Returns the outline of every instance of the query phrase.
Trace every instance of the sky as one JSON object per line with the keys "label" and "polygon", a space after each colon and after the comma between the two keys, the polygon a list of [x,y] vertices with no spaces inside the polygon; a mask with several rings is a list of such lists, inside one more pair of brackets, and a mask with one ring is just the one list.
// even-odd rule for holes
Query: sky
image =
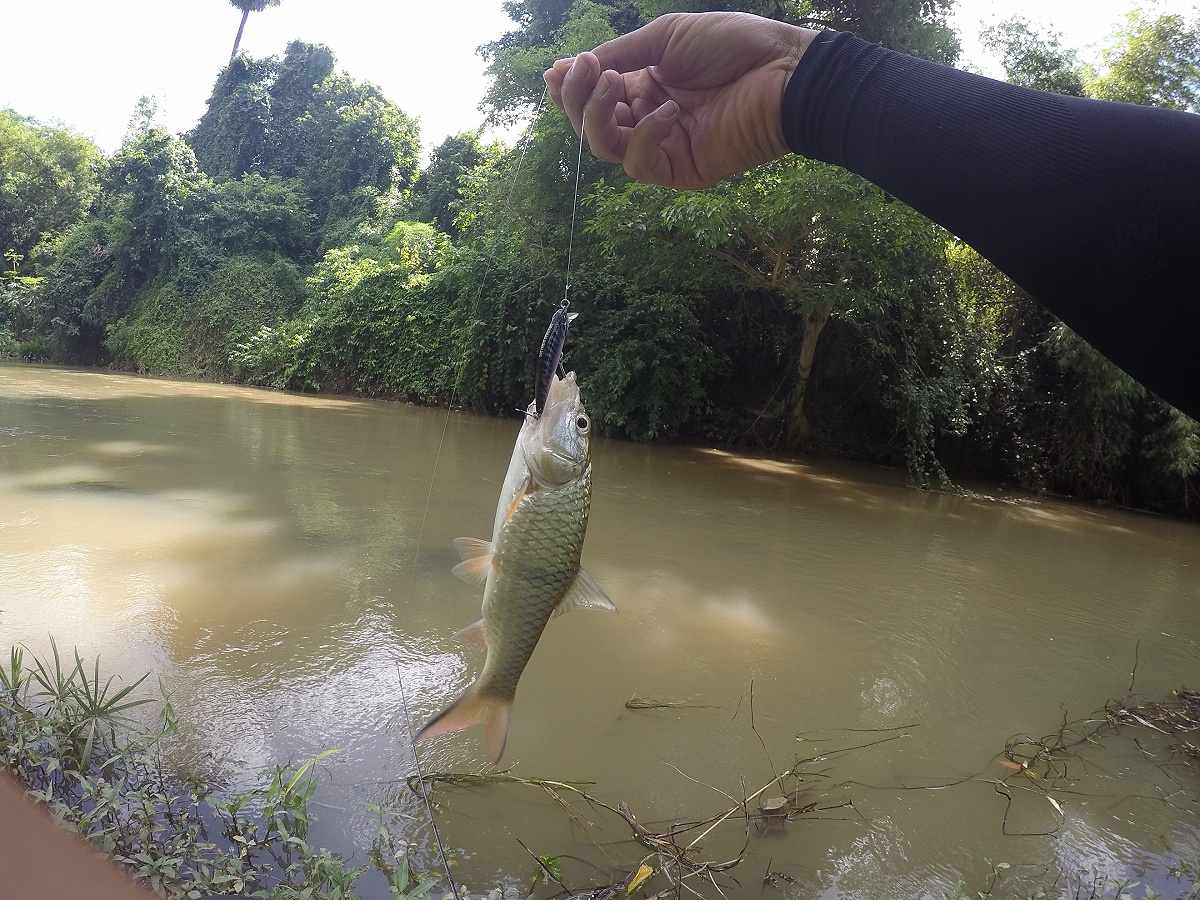
{"label": "sky", "polygon": [[[189,131],[203,113],[215,77],[228,61],[241,13],[225,0],[23,0],[5,3],[0,16],[0,106],[45,123],[66,123],[92,139],[107,153],[117,150],[140,97],[151,94],[158,101],[159,122],[175,133]],[[480,127],[484,115],[477,109],[487,85],[477,47],[513,28],[498,0],[283,0],[280,6],[250,15],[240,49],[257,58],[281,54],[294,38],[329,46],[337,56],[337,67],[357,80],[377,84],[389,99],[420,121],[425,155],[447,135]],[[965,50],[962,62],[992,75],[1000,72],[978,44],[979,23],[991,24],[1017,14],[1061,33],[1064,44],[1084,50],[1096,46],[1134,4],[1136,0],[958,0],[954,23],[960,30]],[[1191,15],[1198,0],[1144,0],[1142,7]],[[488,132],[489,137],[512,140],[512,132]]]}

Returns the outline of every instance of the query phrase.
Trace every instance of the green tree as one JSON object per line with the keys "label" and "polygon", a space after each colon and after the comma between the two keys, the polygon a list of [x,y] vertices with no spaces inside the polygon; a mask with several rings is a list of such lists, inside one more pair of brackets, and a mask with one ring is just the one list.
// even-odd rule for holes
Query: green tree
{"label": "green tree", "polygon": [[242,11],[242,15],[231,54],[231,60],[237,56],[244,28],[250,12],[258,12],[268,8],[279,6],[280,0],[229,0],[232,6]]}
{"label": "green tree", "polygon": [[810,439],[812,429],[804,406],[821,335],[835,310],[846,310],[864,294],[879,289],[891,250],[885,245],[892,236],[890,209],[883,194],[861,179],[836,168],[791,156],[703,191],[677,192],[635,183],[601,194],[590,228],[606,236],[608,253],[625,257],[634,249],[629,243],[657,238],[685,254],[705,254],[724,264],[740,293],[754,293],[787,311],[787,337],[781,350],[793,362],[788,397],[774,414],[787,422],[787,442],[791,447]]}
{"label": "green tree", "polygon": [[[854,203],[870,204],[863,182],[859,197],[834,200],[842,186],[837,175],[826,176],[824,200],[839,210],[822,209],[817,227],[811,220],[821,189],[795,184],[797,161],[788,161],[704,192],[678,195],[641,185],[628,185],[620,172],[587,157],[577,164],[578,140],[556,110],[535,121],[520,184],[503,203],[518,212],[499,216],[500,190],[473,194],[462,215],[470,238],[478,237],[478,222],[496,223],[489,234],[519,241],[534,264],[531,279],[563,266],[561,247],[574,244],[573,300],[591,324],[579,331],[579,353],[589,359],[594,412],[601,423],[642,439],[699,425],[716,395],[735,405],[745,401],[722,388],[720,375],[731,358],[774,357],[788,360],[787,390],[771,404],[770,418],[789,423],[792,444],[810,431],[804,404],[819,338],[834,309],[849,303],[837,290],[852,277],[871,278],[861,260],[829,250],[840,240],[853,247],[854,225],[875,222],[870,213],[856,214]],[[494,82],[485,102],[495,120],[513,120],[542,97],[541,70],[552,60],[590,47],[665,11],[724,7],[720,4],[638,4],[528,0],[508,7],[519,27],[485,48]],[[764,3],[751,11],[806,24],[853,27],[875,39],[889,31],[891,45],[947,62],[957,54],[957,43],[945,23],[948,2]],[[582,164],[579,221],[573,237],[569,229],[572,174]],[[612,183],[595,203],[589,185],[602,175]],[[731,315],[727,306],[740,304],[767,312]],[[749,322],[766,317],[772,326],[758,331]],[[633,330],[621,327],[622,318],[642,324]],[[637,338],[651,333],[661,338],[661,344]]]}
{"label": "green tree", "polygon": [[315,214],[324,224],[324,247],[340,245],[360,221],[373,215],[379,199],[390,192],[402,191],[410,187],[416,175],[420,145],[418,122],[385,98],[376,86],[357,83],[344,75],[327,79],[311,105],[297,144],[308,152],[298,162],[296,175],[307,185]]}
{"label": "green tree", "polygon": [[954,0],[810,0],[798,2],[804,23],[850,31],[865,39],[904,53],[952,66],[958,57],[962,47],[948,22],[948,17],[954,6]]}
{"label": "green tree", "polygon": [[359,83],[344,75],[334,74],[335,59],[329,48],[293,41],[282,59],[250,60],[239,56],[218,77],[205,114],[188,137],[202,168],[211,175],[237,177],[249,173],[297,180],[307,194],[318,237],[314,244],[323,249],[337,246],[350,236],[358,222],[371,217],[380,198],[409,188],[416,174],[419,149],[419,128],[417,122],[389,101],[372,85]]}
{"label": "green tree", "polygon": [[586,50],[642,24],[640,13],[633,3],[622,0],[605,3],[582,0],[506,0],[504,8],[518,28],[479,48],[488,65],[486,70],[491,82],[481,104],[488,112],[489,123],[512,124],[538,103],[546,88],[540,74],[557,58]]}
{"label": "green tree", "polygon": [[111,224],[112,234],[109,250],[116,260],[120,279],[126,282],[125,290],[132,290],[152,277],[169,272],[179,260],[184,247],[179,239],[185,204],[204,179],[188,144],[161,128],[152,126],[121,147],[111,160],[105,191],[103,211]]}
{"label": "green tree", "polygon": [[185,206],[203,180],[190,149],[182,141],[159,128],[150,127],[122,146],[110,161],[101,192],[94,205],[96,216],[69,229],[57,244],[54,261],[46,269],[46,280],[38,295],[37,316],[46,332],[52,336],[59,356],[71,361],[98,361],[106,326],[123,315],[140,289],[152,280],[172,273],[187,254],[189,243],[184,232]]}
{"label": "green tree", "polygon": [[1009,82],[1041,90],[1073,96],[1083,96],[1085,72],[1075,50],[1062,46],[1059,33],[1051,33],[1045,36],[1038,34],[1026,19],[1014,17],[983,30],[981,34],[982,43],[987,49],[999,54]]}
{"label": "green tree", "polygon": [[103,220],[91,219],[72,226],[57,243],[54,262],[46,268],[46,277],[33,302],[30,315],[35,329],[48,342],[41,355],[76,362],[98,362],[109,311],[117,308],[122,279],[119,275],[109,277],[115,270],[115,259],[111,251],[112,228]]}
{"label": "green tree", "polygon": [[456,238],[459,231],[456,221],[462,199],[461,190],[468,175],[485,160],[485,155],[477,132],[461,132],[448,137],[432,151],[429,164],[419,174],[413,186],[412,206],[416,218],[432,224],[441,231]]}
{"label": "green tree", "polygon": [[[533,371],[529,348],[537,346],[553,308],[564,296],[575,156],[569,152],[562,126],[546,112],[519,149],[508,150],[495,145],[484,148],[485,158],[460,184],[458,251],[452,261],[462,315],[462,350],[457,387],[460,402],[489,413],[526,406],[533,392]],[[553,129],[553,137],[539,133],[538,124]]]}
{"label": "green tree", "polygon": [[1162,107],[1196,113],[1200,111],[1200,17],[1189,22],[1181,15],[1161,15],[1151,19],[1142,11],[1134,10],[1117,30],[1111,43],[1103,50],[1101,70],[1086,84],[1089,95],[1103,99]]}
{"label": "green tree", "polygon": [[104,159],[99,149],[91,141],[69,128],[42,125],[9,109],[0,109],[0,253],[5,254],[6,266],[14,272],[30,270],[34,262],[50,255],[52,242],[71,225],[83,218],[97,194],[104,169]]}
{"label": "green tree", "polygon": [[196,155],[199,165],[209,174],[236,177],[248,172],[261,170],[269,165],[268,130],[272,121],[273,102],[268,87],[275,70],[272,59],[255,61],[243,55],[233,58],[218,76],[208,101],[208,109],[187,138]]}

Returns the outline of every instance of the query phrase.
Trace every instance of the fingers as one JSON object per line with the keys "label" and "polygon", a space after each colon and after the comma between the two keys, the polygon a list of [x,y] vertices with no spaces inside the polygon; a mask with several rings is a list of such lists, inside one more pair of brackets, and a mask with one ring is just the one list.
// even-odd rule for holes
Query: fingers
{"label": "fingers", "polygon": [[678,123],[679,107],[675,101],[669,100],[653,112],[643,117],[629,135],[623,161],[624,167],[628,175],[637,180],[661,185],[678,187],[687,185],[681,184],[671,158],[665,147]]}
{"label": "fingers", "polygon": [[[580,55],[589,57],[589,65],[596,73],[611,69],[621,73],[639,70],[658,64],[662,59],[671,36],[679,23],[688,18],[688,14],[668,14],[635,31],[606,42],[595,48],[594,52]],[[557,60],[543,75],[556,105],[563,109],[563,84],[577,57]]]}
{"label": "fingers", "polygon": [[657,65],[661,62],[671,38],[680,24],[690,18],[694,18],[696,14],[672,13],[661,16],[650,23],[634,31],[606,42],[597,47],[594,52],[600,66],[605,70],[612,69],[621,73],[634,71]]}
{"label": "fingers", "polygon": [[560,60],[555,63],[553,68],[546,73],[547,83],[554,97],[554,82],[561,78],[558,97],[554,100],[567,114],[575,131],[579,133],[583,123],[584,107],[593,94],[601,73],[600,66],[593,53],[584,52],[572,59]]}
{"label": "fingers", "polygon": [[599,159],[609,162],[623,162],[631,121],[627,120],[624,128],[617,118],[617,106],[623,97],[623,85],[620,75],[611,71],[601,72],[591,96],[584,106],[583,115],[584,134],[592,154]]}
{"label": "fingers", "polygon": [[594,157],[609,162],[622,162],[629,131],[634,123],[625,96],[624,84],[620,75],[612,71],[602,71],[594,54],[585,52],[573,59],[559,60],[543,75],[555,103],[566,112],[576,133],[583,132]]}
{"label": "fingers", "polygon": [[544,73],[543,77],[551,96],[552,102],[561,109],[563,105],[562,90],[564,79],[574,61],[573,57],[558,60]]}

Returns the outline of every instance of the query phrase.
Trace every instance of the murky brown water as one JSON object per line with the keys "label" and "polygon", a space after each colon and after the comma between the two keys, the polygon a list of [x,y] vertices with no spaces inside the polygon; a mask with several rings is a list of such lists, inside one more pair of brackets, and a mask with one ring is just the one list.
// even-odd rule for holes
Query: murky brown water
{"label": "murky brown water", "polygon": [[[805,757],[806,802],[837,808],[751,831],[744,859],[723,885],[728,897],[938,897],[961,878],[980,891],[991,861],[1008,863],[1000,896],[1024,896],[1060,872],[1145,878],[1173,896],[1190,888],[1170,867],[1200,861],[1199,776],[1171,759],[1155,735],[1106,735],[1082,756],[1063,757],[1070,781],[1055,785],[1064,823],[1038,786],[996,762],[1012,736],[1049,734],[1127,691],[1137,649],[1136,691],[1162,700],[1173,687],[1200,685],[1200,527],[1150,517],[1052,502],[949,497],[912,491],[884,470],[599,441],[593,448],[596,494],[583,564],[621,608],[617,617],[582,611],[552,621],[520,685],[505,762],[515,775],[588,782],[589,793],[614,806],[622,800],[651,828],[710,818]],[[409,834],[433,865],[423,810],[402,782],[414,770],[403,696],[417,725],[456,695],[478,672],[482,654],[449,636],[479,616],[479,591],[451,576],[453,536],[487,536],[518,423],[385,403],[329,399],[48,368],[0,367],[0,642],[47,648],[49,633],[129,677],[153,669],[173,694],[190,741],[233,786],[274,761],[307,759],[331,746],[315,838],[347,853],[367,845],[375,828],[364,803],[389,802],[413,817]],[[534,853],[560,855],[571,886],[603,883],[611,865],[634,865],[647,853],[615,815],[579,806],[592,824],[581,826],[536,788],[511,785],[437,791],[442,840],[457,851],[456,877],[477,889],[529,875]],[[422,747],[424,771],[489,771],[482,734],[476,728]],[[725,860],[741,850],[747,830],[742,823],[721,825],[703,840],[701,859]],[[654,710],[625,709],[633,696],[691,704]],[[1010,776],[1012,807],[994,784]],[[764,888],[767,869],[792,878]]]}

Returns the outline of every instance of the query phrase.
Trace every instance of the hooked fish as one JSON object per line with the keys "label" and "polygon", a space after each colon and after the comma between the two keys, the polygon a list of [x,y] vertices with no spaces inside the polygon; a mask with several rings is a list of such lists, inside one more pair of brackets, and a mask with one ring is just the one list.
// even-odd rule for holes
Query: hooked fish
{"label": "hooked fish", "polygon": [[579,314],[570,312],[563,306],[556,310],[545,334],[540,348],[535,379],[535,390],[534,411],[536,416],[542,416],[548,392],[559,369],[569,326]]}
{"label": "hooked fish", "polygon": [[591,483],[590,438],[591,426],[573,372],[560,379],[551,372],[543,415],[536,416],[536,401],[530,404],[518,436],[498,502],[491,542],[461,537],[454,542],[463,560],[453,571],[466,581],[484,585],[481,619],[454,635],[483,645],[488,655],[477,681],[417,733],[415,741],[450,733],[480,722],[484,725],[491,759],[498,762],[504,752],[516,686],[550,617],[582,606],[617,611],[610,598],[579,566],[589,512]]}

